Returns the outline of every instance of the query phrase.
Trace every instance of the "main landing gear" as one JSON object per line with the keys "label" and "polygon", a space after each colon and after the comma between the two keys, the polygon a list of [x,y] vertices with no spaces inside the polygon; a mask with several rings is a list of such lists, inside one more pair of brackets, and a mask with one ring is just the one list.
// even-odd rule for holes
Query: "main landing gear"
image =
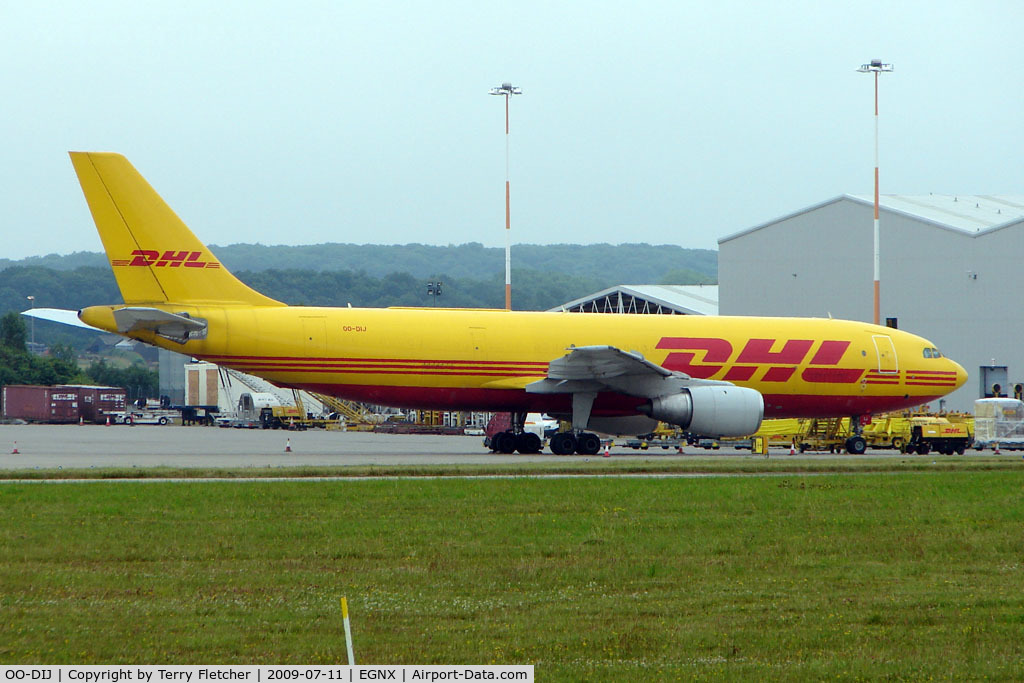
{"label": "main landing gear", "polygon": [[595,455],[600,451],[601,443],[600,438],[595,434],[587,432],[576,433],[570,432],[560,432],[552,436],[550,440],[550,450],[557,455],[568,455],[575,452],[581,455]]}
{"label": "main landing gear", "polygon": [[[487,444],[493,452],[507,454],[517,452],[524,455],[541,453],[543,446],[542,439],[536,434],[524,430],[526,413],[512,413],[512,423],[510,429],[494,434]],[[601,444],[600,436],[592,433],[574,430],[556,433],[551,437],[549,445],[552,453],[559,455],[569,455],[575,453],[582,455],[595,455],[600,452]]]}
{"label": "main landing gear", "polygon": [[518,451],[521,454],[535,454],[541,452],[543,445],[541,438],[536,434],[524,431],[526,413],[512,413],[512,425],[510,429],[493,435],[489,444],[492,451],[505,454],[510,454]]}

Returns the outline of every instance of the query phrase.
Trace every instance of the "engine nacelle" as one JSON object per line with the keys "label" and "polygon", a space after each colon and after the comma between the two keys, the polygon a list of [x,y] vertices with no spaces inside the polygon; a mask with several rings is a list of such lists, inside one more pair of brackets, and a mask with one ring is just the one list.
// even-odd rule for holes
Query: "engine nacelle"
{"label": "engine nacelle", "polygon": [[679,426],[694,434],[711,437],[746,436],[753,434],[759,429],[764,413],[764,404],[762,395],[754,389],[729,385],[690,386],[684,393],[653,398],[648,405],[641,407],[640,411],[653,418]]}

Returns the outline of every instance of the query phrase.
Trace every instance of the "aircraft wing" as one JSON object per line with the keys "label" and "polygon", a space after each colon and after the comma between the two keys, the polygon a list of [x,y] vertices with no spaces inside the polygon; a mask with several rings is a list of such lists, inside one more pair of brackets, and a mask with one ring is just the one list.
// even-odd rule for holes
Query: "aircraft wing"
{"label": "aircraft wing", "polygon": [[633,396],[650,398],[677,393],[686,387],[696,385],[718,385],[730,383],[695,379],[686,374],[669,370],[646,359],[638,352],[624,350],[611,346],[574,347],[568,354],[549,363],[548,375],[545,379],[533,382],[525,386],[528,393],[571,393],[613,391]]}

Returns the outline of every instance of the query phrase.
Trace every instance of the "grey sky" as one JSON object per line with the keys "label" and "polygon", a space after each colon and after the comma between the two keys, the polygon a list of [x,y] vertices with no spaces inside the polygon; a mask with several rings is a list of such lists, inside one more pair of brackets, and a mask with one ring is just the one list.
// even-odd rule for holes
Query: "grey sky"
{"label": "grey sky", "polygon": [[66,154],[68,149],[118,151],[128,157],[203,240],[212,244],[394,243],[504,243],[504,107],[487,89],[508,80],[524,89],[512,102],[512,241],[534,243],[652,242],[714,249],[718,238],[842,193],[872,192],[872,77],[854,70],[874,57],[896,65],[881,83],[882,192],[894,193],[1024,193],[1023,5],[1018,1],[853,3],[849,2],[473,2],[3,2],[0,6],[0,122],[7,145],[0,194],[0,258],[102,249]]}

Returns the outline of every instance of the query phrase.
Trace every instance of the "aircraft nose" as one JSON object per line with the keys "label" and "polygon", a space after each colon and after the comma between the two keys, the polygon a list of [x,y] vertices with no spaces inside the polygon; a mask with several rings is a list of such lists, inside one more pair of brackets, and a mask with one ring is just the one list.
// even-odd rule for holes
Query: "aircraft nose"
{"label": "aircraft nose", "polygon": [[968,373],[960,364],[954,361],[950,360],[952,366],[956,373],[956,388],[959,388],[965,384],[968,378]]}

